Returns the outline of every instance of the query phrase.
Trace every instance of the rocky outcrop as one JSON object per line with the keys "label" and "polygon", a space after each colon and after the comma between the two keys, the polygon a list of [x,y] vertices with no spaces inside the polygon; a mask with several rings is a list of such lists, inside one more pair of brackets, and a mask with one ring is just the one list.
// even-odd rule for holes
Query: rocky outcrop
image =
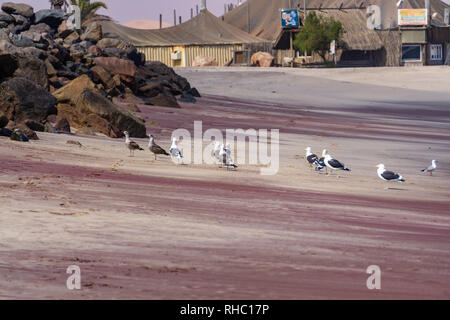
{"label": "rocky outcrop", "polygon": [[[67,25],[65,13],[60,10],[40,10],[34,13],[33,8],[25,4],[7,2],[2,5],[0,17],[0,114],[4,114],[10,120],[26,124],[28,129],[36,131],[50,130],[56,123],[56,119],[50,123],[47,120],[49,113],[65,112],[67,116],[58,114],[58,119],[65,117],[70,127],[78,129],[88,128],[85,132],[91,132],[92,128],[110,136],[121,136],[123,129],[138,137],[145,137],[145,128],[142,120],[131,113],[115,105],[112,101],[179,108],[177,97],[184,101],[194,102],[191,96],[194,90],[186,79],[176,74],[173,69],[159,62],[145,61],[145,56],[129,43],[115,38],[104,38],[101,23],[88,23],[79,30],[70,30]],[[88,115],[82,115],[79,104],[83,105],[84,111],[89,110]],[[67,123],[61,123],[62,128],[67,129]],[[97,113],[106,109],[107,113]]]}
{"label": "rocky outcrop", "polygon": [[66,118],[72,126],[80,128],[87,127],[91,127],[96,131],[112,137],[121,137],[123,131],[128,131],[132,135],[136,137],[146,137],[146,130],[144,122],[130,112],[119,107],[101,95],[99,91],[87,75],[83,75],[53,93],[58,103],[58,115]]}
{"label": "rocky outcrop", "polygon": [[21,122],[27,120],[33,120],[43,122],[49,114],[56,113],[55,104],[55,98],[46,90],[42,87],[27,79],[20,77],[16,77],[4,82],[0,86],[0,112],[6,115],[11,121]]}

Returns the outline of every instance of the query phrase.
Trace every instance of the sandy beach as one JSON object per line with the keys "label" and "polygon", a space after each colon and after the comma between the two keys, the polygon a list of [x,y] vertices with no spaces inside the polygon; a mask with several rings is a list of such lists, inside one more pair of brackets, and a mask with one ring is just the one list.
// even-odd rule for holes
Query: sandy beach
{"label": "sandy beach", "polygon": [[[175,165],[167,157],[155,160],[146,148],[131,158],[123,140],[94,136],[38,133],[40,140],[22,144],[0,136],[0,299],[450,299],[450,112],[449,67],[424,67],[420,68],[302,69],[211,68],[201,69],[177,69],[204,95],[195,104],[181,103],[181,109],[139,105],[149,133],[154,134],[159,145],[169,150],[171,132],[177,128],[193,129],[194,121],[202,121],[204,128],[280,129],[280,167],[277,175],[260,176],[259,166],[244,164],[235,171],[228,171],[215,165]],[[308,145],[318,154],[324,148],[353,170],[328,176],[314,171],[305,163],[303,150]],[[378,178],[374,166],[381,162],[407,179],[403,184],[386,183]],[[378,264],[382,273],[382,290],[367,290],[366,267]],[[82,290],[66,289],[67,268],[70,264],[81,267]],[[420,172],[433,159],[439,159],[439,169],[431,176]],[[135,139],[143,148],[149,142],[145,139]],[[82,147],[66,143],[69,139],[79,141]]]}

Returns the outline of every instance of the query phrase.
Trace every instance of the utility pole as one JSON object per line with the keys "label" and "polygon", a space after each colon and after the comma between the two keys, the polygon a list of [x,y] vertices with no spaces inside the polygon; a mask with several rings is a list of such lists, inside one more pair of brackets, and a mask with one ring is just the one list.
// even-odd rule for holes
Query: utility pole
{"label": "utility pole", "polygon": [[200,14],[199,13],[199,8],[197,4],[196,6],[196,15]]}
{"label": "utility pole", "polygon": [[159,19],[160,17],[159,22],[159,29],[162,29],[162,14],[160,14],[160,15]]}
{"label": "utility pole", "polygon": [[177,21],[176,9],[174,9],[174,27],[177,23],[177,22],[176,19]]}
{"label": "utility pole", "polygon": [[248,28],[248,32],[249,34],[251,30],[250,25],[250,5],[249,0],[247,0],[247,22]]}
{"label": "utility pole", "polygon": [[182,16],[179,16],[179,24],[182,24]]}
{"label": "utility pole", "polygon": [[191,8],[191,19],[193,19],[193,8]]}

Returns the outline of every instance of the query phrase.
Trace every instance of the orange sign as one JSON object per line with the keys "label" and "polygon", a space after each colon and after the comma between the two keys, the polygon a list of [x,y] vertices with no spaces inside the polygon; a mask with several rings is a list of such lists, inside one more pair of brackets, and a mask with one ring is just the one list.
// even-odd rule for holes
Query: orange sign
{"label": "orange sign", "polygon": [[401,26],[407,26],[426,25],[428,24],[428,20],[427,9],[399,9],[398,12],[398,25]]}

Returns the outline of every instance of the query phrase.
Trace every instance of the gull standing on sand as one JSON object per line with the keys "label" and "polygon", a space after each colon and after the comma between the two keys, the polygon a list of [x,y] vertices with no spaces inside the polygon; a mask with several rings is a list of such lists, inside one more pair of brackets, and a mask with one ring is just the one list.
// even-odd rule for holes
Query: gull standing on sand
{"label": "gull standing on sand", "polygon": [[384,164],[379,164],[375,167],[379,169],[377,169],[377,173],[380,178],[381,179],[387,181],[392,181],[405,182],[405,181],[402,177],[402,176],[397,173],[395,173],[391,171],[387,171],[385,168]]}
{"label": "gull standing on sand", "polygon": [[436,162],[437,163],[439,162],[436,160],[432,160],[432,162],[430,166],[429,167],[422,170],[421,171],[425,173],[429,172],[430,174],[430,176],[432,176],[432,172],[436,170],[437,168]]}
{"label": "gull standing on sand", "polygon": [[326,166],[333,170],[337,170],[352,171],[348,168],[342,163],[336,159],[332,158],[327,152],[326,155],[322,158],[324,158],[324,162]]}
{"label": "gull standing on sand", "polygon": [[174,136],[172,139],[172,144],[170,150],[169,148],[169,152],[171,156],[172,160],[177,159],[177,162],[181,161],[182,163],[183,159],[182,155],[177,145],[177,140]]}
{"label": "gull standing on sand", "polygon": [[306,159],[310,166],[311,167],[314,163],[317,167],[318,161],[319,159],[317,155],[312,153],[311,151],[311,147],[308,147],[305,149],[306,153]]}
{"label": "gull standing on sand", "polygon": [[219,156],[222,161],[223,166],[224,164],[229,170],[229,167],[236,169],[238,166],[234,164],[234,163],[231,156],[231,151],[230,144],[227,144],[226,147],[222,143],[220,151]]}
{"label": "gull standing on sand", "polygon": [[326,169],[326,173],[328,173],[327,171],[327,167],[324,160],[327,153],[327,150],[325,149],[323,149],[321,159],[320,157],[317,163],[316,171],[320,171],[324,168]]}
{"label": "gull standing on sand", "polygon": [[137,150],[144,150],[135,142],[130,139],[129,134],[127,131],[125,131],[123,132],[126,138],[125,142],[127,146],[130,151],[130,157],[133,156],[134,156],[134,151]]}
{"label": "gull standing on sand", "polygon": [[150,151],[154,154],[155,158],[156,161],[157,159],[157,155],[160,154],[169,156],[169,154],[162,148],[154,142],[154,137],[151,133],[149,136],[149,143],[148,147]]}

